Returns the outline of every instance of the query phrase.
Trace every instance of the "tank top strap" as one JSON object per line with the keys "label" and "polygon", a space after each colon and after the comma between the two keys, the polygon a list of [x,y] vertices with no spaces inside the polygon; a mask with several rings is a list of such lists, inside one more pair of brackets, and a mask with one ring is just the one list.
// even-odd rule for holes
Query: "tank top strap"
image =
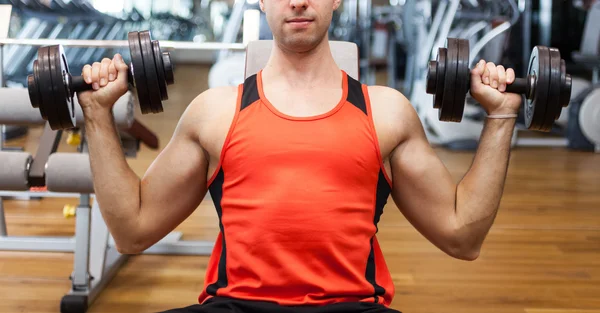
{"label": "tank top strap", "polygon": [[347,102],[353,105],[360,110],[366,115],[368,116],[370,111],[368,107],[368,96],[363,89],[365,86],[355,79],[350,76],[351,75],[346,74],[347,76],[348,85]]}
{"label": "tank top strap", "polygon": [[245,79],[242,88],[241,102],[239,106],[241,112],[242,111],[249,106],[260,99],[257,80],[257,74],[254,74]]}

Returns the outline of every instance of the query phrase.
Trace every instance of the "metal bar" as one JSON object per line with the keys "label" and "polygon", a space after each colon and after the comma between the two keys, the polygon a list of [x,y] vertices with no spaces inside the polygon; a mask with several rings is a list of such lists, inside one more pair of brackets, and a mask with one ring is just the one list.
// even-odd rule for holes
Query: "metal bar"
{"label": "metal bar", "polygon": [[[7,38],[5,39],[0,39],[0,47],[3,45],[23,45],[36,46],[59,45],[66,47],[77,47],[100,48],[118,48],[129,47],[129,44],[127,40],[93,40],[71,39],[23,39]],[[246,46],[242,43],[201,42],[167,41],[159,41],[161,49],[186,50],[245,50]]]}
{"label": "metal bar", "polygon": [[359,9],[358,11],[360,30],[362,35],[360,57],[360,82],[371,85],[375,83],[375,74],[371,70],[370,62],[371,58],[371,25],[372,27],[371,18],[371,0],[358,0]]}
{"label": "metal bar", "polygon": [[[222,35],[221,44],[230,44],[235,42],[238,33],[242,24],[243,17],[244,11],[246,7],[246,1],[235,1],[233,8]],[[220,51],[218,55],[217,60],[221,60],[228,55],[227,51]]]}
{"label": "metal bar", "polygon": [[207,256],[211,255],[214,247],[214,243],[209,241],[187,241],[183,240],[176,242],[158,243],[147,249],[142,253],[145,254],[172,255],[186,255]]}
{"label": "metal bar", "polygon": [[[158,242],[143,252],[143,254],[156,255],[187,255],[206,256],[211,255],[214,247],[214,242],[210,241],[203,241],[181,240],[183,234],[180,232],[171,232]],[[111,248],[116,246],[114,240],[111,236],[108,240],[108,244]],[[98,256],[92,260],[100,259]]]}
{"label": "metal bar", "polygon": [[[425,53],[421,54],[417,61],[416,70],[426,69],[429,60],[431,55],[437,53],[437,51],[432,51],[433,49],[435,39],[440,29],[441,23],[448,3],[444,1],[439,3],[438,9],[436,11],[429,31],[426,38],[423,46]],[[426,71],[422,71],[422,76],[425,77]]]}
{"label": "metal bar", "polygon": [[2,88],[5,86],[4,73],[3,66],[4,68],[4,47],[0,45],[0,88]]}
{"label": "metal bar", "polygon": [[90,243],[91,209],[89,205],[89,195],[82,194],[80,202],[76,212],[76,246],[74,258],[74,268],[72,282],[73,288],[79,290],[84,290],[89,288],[89,275],[88,275],[90,251]]}
{"label": "metal bar", "polygon": [[448,9],[445,13],[445,15],[440,27],[437,40],[433,47],[431,51],[433,55],[436,55],[436,51],[438,50],[438,47],[442,47],[444,46],[453,23],[454,22],[457,11],[460,4],[460,0],[451,0]]}
{"label": "metal bar", "polygon": [[523,33],[522,34],[523,38],[522,55],[523,58],[522,71],[521,70],[523,76],[527,75],[530,56],[531,50],[531,37],[532,15],[532,0],[525,0],[524,5],[522,25],[522,29]]}
{"label": "metal bar", "polygon": [[564,138],[517,138],[515,145],[521,147],[564,147],[568,146],[568,139]]}
{"label": "metal bar", "polygon": [[[11,17],[12,7],[11,5],[0,5],[0,39],[8,37],[9,30]],[[0,87],[4,87],[4,47],[0,46]],[[0,149],[2,145],[0,138]]]}
{"label": "metal bar", "polygon": [[122,255],[117,252],[114,248],[110,248],[112,249],[107,250],[107,258],[106,267],[104,270],[104,275],[101,277],[94,277],[91,281],[91,288],[82,291],[76,290],[71,289],[66,295],[76,295],[87,296],[88,306],[90,306],[96,299],[101,292],[110,282],[116,275],[118,271],[121,267],[128,259],[129,255]]}
{"label": "metal bar", "polygon": [[40,144],[31,166],[29,173],[29,181],[31,186],[45,186],[45,169],[49,156],[56,151],[59,144],[62,133],[62,130],[52,130],[48,122],[46,124],[40,140]]}
{"label": "metal bar", "polygon": [[552,0],[540,0],[539,3],[540,8],[539,9],[539,33],[540,37],[539,41],[540,45],[549,46],[551,45],[552,21]]}
{"label": "metal bar", "polygon": [[462,20],[479,21],[486,21],[490,22],[496,19],[505,18],[507,18],[507,16],[501,15],[492,15],[488,13],[479,12],[463,11],[458,11],[456,14],[455,18],[458,19]]}
{"label": "metal bar", "polygon": [[89,251],[90,258],[89,261],[89,271],[94,280],[103,280],[105,266],[107,259],[107,250],[109,246],[109,231],[102,217],[100,209],[97,201],[95,201],[92,207],[91,228],[91,233],[89,243],[91,247]]}
{"label": "metal bar", "polygon": [[0,197],[0,237],[4,237],[7,236],[7,231],[5,218],[5,214],[3,204],[3,199],[4,198]]}
{"label": "metal bar", "polygon": [[120,254],[113,248],[109,248],[111,249],[107,249],[106,258],[106,266],[104,269],[101,279],[97,279],[95,276],[92,282],[92,286],[89,292],[88,297],[88,305],[94,302],[97,297],[100,293],[110,282],[116,275],[118,271],[124,263],[128,260],[129,256]]}
{"label": "metal bar", "polygon": [[75,193],[69,193],[47,192],[25,191],[0,191],[0,197],[5,197],[10,198],[8,197],[19,198],[79,198],[81,194]]}
{"label": "metal bar", "polygon": [[[181,240],[183,233],[181,232],[171,232],[158,242],[154,245],[165,244],[170,244],[175,243]],[[115,247],[115,243],[114,239],[111,235],[108,239],[108,245],[112,247]]]}
{"label": "metal bar", "polygon": [[511,26],[509,22],[504,22],[489,32],[484,35],[471,49],[470,53],[469,68],[473,64],[478,56],[482,49],[488,45],[488,43],[506,31],[510,29]]}
{"label": "metal bar", "polygon": [[0,237],[0,251],[24,251],[47,252],[75,252],[75,237],[17,237],[9,236],[11,237]]}

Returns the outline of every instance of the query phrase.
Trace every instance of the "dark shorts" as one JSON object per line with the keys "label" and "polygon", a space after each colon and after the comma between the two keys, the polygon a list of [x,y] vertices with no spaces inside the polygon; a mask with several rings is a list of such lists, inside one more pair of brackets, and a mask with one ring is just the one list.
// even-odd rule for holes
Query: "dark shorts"
{"label": "dark shorts", "polygon": [[198,304],[182,308],[165,311],[161,313],[402,313],[399,311],[391,309],[379,304],[355,302],[351,303],[341,303],[322,306],[283,306],[270,302],[248,301],[219,297],[215,297],[208,300],[203,304]]}

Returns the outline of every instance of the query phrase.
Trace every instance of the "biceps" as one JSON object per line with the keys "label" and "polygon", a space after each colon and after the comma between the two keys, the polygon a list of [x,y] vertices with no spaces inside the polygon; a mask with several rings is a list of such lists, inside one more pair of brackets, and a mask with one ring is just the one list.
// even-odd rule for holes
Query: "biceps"
{"label": "biceps", "polygon": [[456,185],[447,169],[426,140],[414,140],[405,144],[392,154],[391,163],[394,185],[392,191],[392,197],[401,212],[413,226],[433,243],[439,244],[452,234],[455,224],[455,203]]}
{"label": "biceps", "polygon": [[151,165],[142,180],[140,188],[140,227],[147,236],[155,236],[157,241],[186,219],[198,206],[206,194],[207,160],[204,151],[198,143],[188,138],[173,138]]}

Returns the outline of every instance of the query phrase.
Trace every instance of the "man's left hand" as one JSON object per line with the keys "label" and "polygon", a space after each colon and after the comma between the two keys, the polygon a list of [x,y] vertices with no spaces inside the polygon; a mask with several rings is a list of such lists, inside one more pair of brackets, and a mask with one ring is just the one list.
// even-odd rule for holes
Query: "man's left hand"
{"label": "man's left hand", "polygon": [[522,98],[521,94],[506,93],[506,86],[512,84],[515,80],[515,74],[514,70],[510,68],[507,70],[501,65],[496,66],[494,63],[481,60],[471,72],[471,83],[470,90],[472,97],[479,102],[489,115],[504,114],[514,114],[518,113]]}

